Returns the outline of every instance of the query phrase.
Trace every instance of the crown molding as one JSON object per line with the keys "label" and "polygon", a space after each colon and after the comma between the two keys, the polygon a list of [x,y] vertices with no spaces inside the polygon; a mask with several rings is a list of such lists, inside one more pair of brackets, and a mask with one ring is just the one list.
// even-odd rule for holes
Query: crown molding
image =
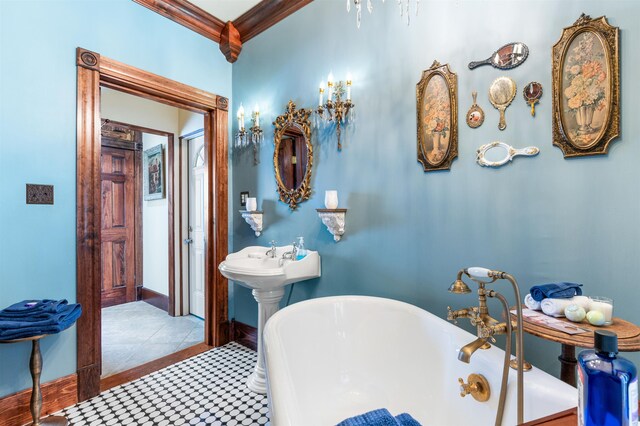
{"label": "crown molding", "polygon": [[242,49],[242,44],[264,31],[314,0],[263,0],[235,20],[226,23],[186,0],[132,0],[135,2],[218,43],[221,50],[228,62],[232,63],[236,61]]}
{"label": "crown molding", "polygon": [[219,19],[186,0],[132,0],[135,2],[196,32],[218,43],[220,42],[220,34],[225,25],[223,21]]}
{"label": "crown molding", "polygon": [[234,25],[239,32],[243,43],[251,39],[313,1],[314,0],[263,0],[234,21]]}

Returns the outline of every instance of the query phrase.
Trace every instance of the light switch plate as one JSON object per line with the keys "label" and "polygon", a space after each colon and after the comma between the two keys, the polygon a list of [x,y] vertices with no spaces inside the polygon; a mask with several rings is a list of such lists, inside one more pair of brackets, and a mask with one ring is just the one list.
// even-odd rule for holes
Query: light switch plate
{"label": "light switch plate", "polygon": [[242,207],[246,207],[246,203],[248,196],[249,198],[249,193],[248,191],[244,191],[240,193],[240,204]]}

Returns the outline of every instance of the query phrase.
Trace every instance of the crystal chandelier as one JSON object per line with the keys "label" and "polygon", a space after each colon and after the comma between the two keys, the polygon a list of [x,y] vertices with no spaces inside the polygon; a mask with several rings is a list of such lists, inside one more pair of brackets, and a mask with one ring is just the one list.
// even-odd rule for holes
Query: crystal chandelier
{"label": "crystal chandelier", "polygon": [[[399,7],[400,15],[401,17],[406,16],[407,25],[411,24],[410,23],[410,14],[409,12],[411,0],[396,0]],[[353,1],[356,11],[357,28],[360,29],[361,18],[362,4],[364,0],[351,0],[347,0],[347,11],[350,12],[351,6],[351,2]],[[370,14],[373,9],[372,0],[366,0],[367,4],[367,9]],[[419,1],[421,0],[415,0],[415,10],[416,16],[418,15]],[[383,3],[386,0],[382,0]]]}

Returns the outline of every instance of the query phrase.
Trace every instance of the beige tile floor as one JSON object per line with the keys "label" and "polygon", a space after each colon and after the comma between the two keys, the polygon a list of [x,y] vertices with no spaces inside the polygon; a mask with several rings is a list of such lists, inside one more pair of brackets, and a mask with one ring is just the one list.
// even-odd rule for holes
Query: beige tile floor
{"label": "beige tile floor", "polygon": [[192,315],[177,317],[171,317],[164,311],[144,302],[140,301],[113,306],[102,309],[102,377],[106,377],[140,365],[202,342],[204,337],[204,321]]}

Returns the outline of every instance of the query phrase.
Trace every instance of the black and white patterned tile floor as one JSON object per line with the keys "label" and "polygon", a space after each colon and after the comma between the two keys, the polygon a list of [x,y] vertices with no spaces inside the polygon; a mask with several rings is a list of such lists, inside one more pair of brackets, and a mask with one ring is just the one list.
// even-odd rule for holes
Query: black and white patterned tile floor
{"label": "black and white patterned tile floor", "polygon": [[73,426],[113,426],[128,425],[161,426],[194,425],[201,426],[220,425],[269,425],[267,395],[259,395],[248,390],[245,383],[255,364],[257,356],[256,352],[233,342],[173,365],[129,383],[110,389],[89,400],[61,411]]}

